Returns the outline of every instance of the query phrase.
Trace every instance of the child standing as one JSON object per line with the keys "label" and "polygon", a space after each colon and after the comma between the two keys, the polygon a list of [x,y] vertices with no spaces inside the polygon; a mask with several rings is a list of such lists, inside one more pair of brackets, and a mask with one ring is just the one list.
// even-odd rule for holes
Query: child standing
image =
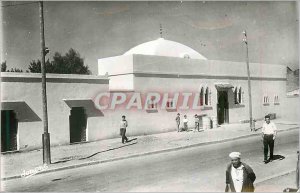
{"label": "child standing", "polygon": [[194,131],[195,133],[198,129],[199,132],[199,118],[197,114],[195,114],[195,127]]}
{"label": "child standing", "polygon": [[178,133],[180,130],[180,113],[178,113],[176,119],[175,118],[176,121]]}
{"label": "child standing", "polygon": [[188,122],[187,115],[184,115],[183,123],[184,125],[184,130],[187,131],[188,131]]}

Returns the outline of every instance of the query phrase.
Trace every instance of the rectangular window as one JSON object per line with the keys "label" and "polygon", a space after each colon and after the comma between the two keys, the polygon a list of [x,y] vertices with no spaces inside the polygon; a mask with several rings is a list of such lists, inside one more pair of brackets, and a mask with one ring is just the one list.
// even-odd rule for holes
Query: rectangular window
{"label": "rectangular window", "polygon": [[274,104],[277,105],[279,104],[279,99],[278,95],[275,95],[274,98]]}
{"label": "rectangular window", "polygon": [[263,99],[263,105],[269,105],[269,97],[268,96],[264,96]]}
{"label": "rectangular window", "polygon": [[151,109],[157,109],[157,103],[154,103],[151,99],[149,102],[148,100],[147,109],[153,110]]}

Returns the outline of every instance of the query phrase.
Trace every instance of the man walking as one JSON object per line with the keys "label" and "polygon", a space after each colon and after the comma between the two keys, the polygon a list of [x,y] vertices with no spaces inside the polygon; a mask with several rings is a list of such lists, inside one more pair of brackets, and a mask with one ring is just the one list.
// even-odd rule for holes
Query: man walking
{"label": "man walking", "polygon": [[125,134],[126,134],[126,129],[128,125],[125,115],[123,115],[122,118],[122,120],[120,124],[120,134],[122,137],[122,141],[123,145],[125,143],[124,141],[128,142],[128,139]]}
{"label": "man walking", "polygon": [[180,129],[180,113],[178,113],[176,119],[175,118],[177,126],[177,130],[179,133]]}
{"label": "man walking", "polygon": [[[274,139],[275,140],[277,132],[277,130],[276,125],[272,122],[270,121],[270,117],[271,116],[267,115],[265,117],[265,123],[263,123],[262,130],[262,134],[264,149],[264,163],[267,163],[273,161]],[[268,148],[270,151],[270,155],[269,160],[267,159],[268,155]]]}
{"label": "man walking", "polygon": [[251,167],[244,163],[240,161],[240,155],[242,155],[238,152],[233,152],[229,154],[230,159],[231,157],[231,162],[228,166],[226,172],[226,185],[225,192],[230,192],[228,191],[235,192],[254,192],[254,186],[253,184],[256,178],[256,176]]}

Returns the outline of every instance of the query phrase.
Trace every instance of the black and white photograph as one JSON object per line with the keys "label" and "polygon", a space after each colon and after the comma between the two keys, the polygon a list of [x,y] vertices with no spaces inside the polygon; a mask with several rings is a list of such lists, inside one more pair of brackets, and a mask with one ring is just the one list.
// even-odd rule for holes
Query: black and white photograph
{"label": "black and white photograph", "polygon": [[0,21],[1,75],[0,93],[1,109],[1,191],[10,192],[300,192],[299,179],[299,136],[300,114],[299,79],[299,1],[289,1],[1,1]]}

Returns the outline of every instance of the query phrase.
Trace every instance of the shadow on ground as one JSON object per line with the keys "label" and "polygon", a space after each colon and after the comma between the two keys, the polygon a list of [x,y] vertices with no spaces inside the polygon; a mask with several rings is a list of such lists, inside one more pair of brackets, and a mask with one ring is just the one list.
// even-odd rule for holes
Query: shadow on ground
{"label": "shadow on ground", "polygon": [[54,162],[52,164],[64,163],[72,160],[84,160],[92,157],[98,154],[106,152],[111,151],[118,149],[125,148],[123,147],[131,146],[137,144],[137,141],[133,143],[129,143],[138,139],[136,138],[134,138],[129,140],[126,142],[131,144],[126,144],[116,147],[110,148],[106,150],[100,151],[86,157],[79,158],[73,157],[72,159],[72,157],[68,159],[65,159]]}
{"label": "shadow on ground", "polygon": [[273,160],[281,160],[285,159],[285,157],[281,155],[273,155]]}

